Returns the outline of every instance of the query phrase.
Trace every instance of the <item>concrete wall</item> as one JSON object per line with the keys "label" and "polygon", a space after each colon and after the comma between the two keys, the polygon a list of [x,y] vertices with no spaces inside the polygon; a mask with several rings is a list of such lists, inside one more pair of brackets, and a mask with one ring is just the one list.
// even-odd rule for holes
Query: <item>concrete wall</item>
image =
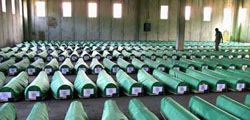
{"label": "concrete wall", "polygon": [[235,35],[235,37],[237,41],[246,42],[250,42],[250,23],[249,25],[250,19],[250,0],[242,0],[239,4],[239,8],[247,8],[247,13],[245,21],[241,23],[237,21],[235,27],[237,31]]}
{"label": "concrete wall", "polygon": [[16,3],[15,4],[16,14],[13,15],[12,12],[11,4],[11,0],[6,0],[6,7],[7,12],[2,12],[2,4],[0,0],[0,47],[16,45],[14,44],[19,43],[23,41],[23,26],[22,21],[23,23],[22,17],[20,13],[19,4],[19,0],[15,0]]}
{"label": "concrete wall", "polygon": [[[68,0],[45,0],[47,16],[44,18],[38,18],[35,14],[35,0],[31,0],[31,28],[30,33],[31,39],[38,40],[114,40],[176,40],[177,10],[177,4],[176,0],[71,0],[73,9],[71,18],[66,18],[62,17],[62,12],[61,5],[62,1],[70,1]],[[234,20],[236,4],[235,4],[237,0],[187,0],[186,4],[191,6],[192,11],[190,20],[185,22],[185,41],[213,41],[215,33],[214,28],[218,27],[223,33],[226,38],[227,39],[231,38],[233,30],[232,24]],[[90,1],[94,1],[98,3],[98,18],[87,18],[87,3]],[[115,2],[119,2],[123,3],[123,13],[122,19],[114,19],[112,16],[112,4]],[[203,7],[208,6],[212,7],[212,16],[211,21],[207,22],[203,21]],[[168,20],[160,20],[160,5],[169,5],[169,13]],[[231,7],[232,10],[230,23],[223,21],[223,12],[226,7]],[[151,22],[151,32],[144,32],[143,26],[145,22]],[[57,23],[55,26],[48,26],[47,22],[53,20]]]}

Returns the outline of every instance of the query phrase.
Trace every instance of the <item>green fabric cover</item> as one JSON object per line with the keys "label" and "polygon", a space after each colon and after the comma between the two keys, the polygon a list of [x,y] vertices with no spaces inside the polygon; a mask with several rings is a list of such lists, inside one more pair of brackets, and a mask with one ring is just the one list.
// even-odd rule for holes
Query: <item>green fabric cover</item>
{"label": "green fabric cover", "polygon": [[70,56],[71,59],[73,57],[71,56],[76,56],[78,58],[80,56],[77,51],[74,51]]}
{"label": "green fabric cover", "polygon": [[228,97],[224,95],[221,95],[217,97],[216,102],[216,106],[239,118],[243,120],[249,120],[250,118],[250,107],[248,107]]}
{"label": "green fabric cover", "polygon": [[31,60],[33,60],[34,56],[36,55],[36,51],[32,51],[28,53],[22,56],[24,57],[22,58],[26,57]]}
{"label": "green fabric cover", "polygon": [[105,100],[104,107],[102,116],[102,120],[128,120],[128,118],[122,113],[114,100],[107,100],[106,102]]}
{"label": "green fabric cover", "polygon": [[65,51],[60,54],[59,57],[62,56],[66,58],[69,58],[70,57],[68,51],[65,50]]}
{"label": "green fabric cover", "polygon": [[[183,72],[171,69],[169,72],[169,74],[170,74],[176,77],[177,78],[178,78],[184,81],[189,84],[191,89],[198,91],[202,91],[205,89],[201,90],[200,89],[200,85],[207,85],[207,82],[204,81],[200,79],[198,79],[187,74]],[[209,90],[209,88],[206,89]]]}
{"label": "green fabric cover", "polygon": [[108,71],[112,73],[116,73],[114,71],[114,69],[119,69],[119,66],[115,63],[106,58],[103,59],[103,64]]}
{"label": "green fabric cover", "polygon": [[8,51],[12,48],[10,47],[3,47],[5,48],[1,48],[1,51],[7,52]]}
{"label": "green fabric cover", "polygon": [[215,76],[220,79],[222,79],[227,82],[227,85],[232,89],[237,90],[237,84],[245,84],[246,86],[246,83],[243,79],[233,78],[226,75],[222,73],[214,71],[207,69],[203,69],[202,72],[210,75]]}
{"label": "green fabric cover", "polygon": [[127,50],[122,50],[122,55],[126,58],[132,60],[133,57],[134,59],[135,55],[130,52],[126,51]]}
{"label": "green fabric cover", "polygon": [[107,95],[106,91],[108,87],[109,88],[115,88],[116,90],[116,95],[119,95],[119,87],[118,85],[114,80],[105,70],[101,70],[101,71],[98,75],[97,81],[96,83],[98,87],[99,87],[102,92],[103,97],[104,96],[109,96],[111,95]]}
{"label": "green fabric cover", "polygon": [[178,65],[171,62],[165,60],[161,58],[157,58],[156,61],[157,62],[163,65],[165,65],[163,66],[169,69],[179,69],[179,66]]}
{"label": "green fabric cover", "polygon": [[233,59],[223,58],[223,62],[224,61],[228,63],[231,63],[235,65],[237,69],[243,69],[241,68],[245,65],[249,65],[249,63],[245,63],[241,61],[238,61],[234,59],[232,60]]}
{"label": "green fabric cover", "polygon": [[31,111],[26,120],[49,120],[48,112],[47,109],[46,104],[41,102],[37,102],[36,105],[35,103]]}
{"label": "green fabric cover", "polygon": [[11,92],[11,98],[15,98],[13,99],[16,100],[20,97],[21,97],[22,93],[25,89],[28,84],[29,78],[28,74],[26,73],[28,72],[22,72],[20,73],[16,76],[17,77],[12,78],[9,82],[0,89],[0,92]]}
{"label": "green fabric cover", "polygon": [[215,77],[205,73],[203,73],[199,71],[195,70],[187,69],[186,72],[188,74],[191,76],[192,76],[201,80],[202,80],[206,81],[209,85],[209,89],[210,87],[212,91],[217,91],[217,84],[225,84],[225,88],[226,86],[226,81],[225,81],[221,79],[215,78]]}
{"label": "green fabric cover", "polygon": [[155,87],[162,87],[162,91],[160,92],[164,93],[165,92],[165,88],[163,84],[164,83],[162,83],[157,80],[151,75],[144,70],[142,70],[140,69],[137,74],[137,78],[139,82],[139,83],[143,84],[146,89],[148,93],[153,94],[159,94],[157,93],[152,93],[154,92],[153,89]]}
{"label": "green fabric cover", "polygon": [[128,108],[129,113],[133,120],[159,120],[156,115],[152,112],[138,99],[134,98],[135,99],[131,99],[129,103]]}
{"label": "green fabric cover", "polygon": [[[226,62],[222,60],[218,59],[214,59],[216,58],[212,59],[212,60],[214,63],[222,65],[224,68],[228,69],[232,66],[235,66],[235,64]],[[203,59],[206,61],[211,61],[211,59],[207,58]]]}
{"label": "green fabric cover", "polygon": [[117,63],[120,67],[127,71],[128,67],[134,67],[134,66],[125,60],[121,58],[118,58]]}
{"label": "green fabric cover", "polygon": [[91,63],[90,66],[91,69],[94,73],[95,68],[100,67],[102,69],[104,69],[104,66],[99,62],[97,58],[93,58]]}
{"label": "green fabric cover", "polygon": [[37,78],[33,80],[31,84],[26,87],[25,92],[25,99],[29,99],[29,91],[38,91],[40,92],[40,96],[38,97],[45,98],[47,95],[50,87],[49,80],[49,79],[46,73],[47,72],[41,71],[37,77],[35,77]]}
{"label": "green fabric cover", "polygon": [[17,69],[17,73],[21,72],[22,71],[27,70],[25,69],[29,66],[30,62],[29,59],[23,59],[23,60],[10,66],[10,68],[16,68]]}
{"label": "green fabric cover", "polygon": [[79,96],[89,97],[91,96],[85,95],[84,94],[84,89],[93,89],[93,96],[96,96],[97,92],[97,87],[93,81],[87,76],[85,72],[80,70],[80,72],[79,70],[76,78],[74,82],[74,87],[78,93]]}
{"label": "green fabric cover", "polygon": [[11,54],[12,55],[16,53],[13,51],[6,53],[1,53],[0,56],[2,59],[2,61],[6,61],[5,60],[10,58]]}
{"label": "green fabric cover", "polygon": [[22,51],[15,54],[13,54],[9,57],[13,58],[13,57],[17,59],[21,59],[23,56],[24,54],[25,56],[25,52]]}
{"label": "green fabric cover", "polygon": [[17,120],[17,114],[15,105],[11,103],[7,103],[3,104],[0,108],[0,120]]}
{"label": "green fabric cover", "polygon": [[134,65],[136,69],[143,69],[146,70],[144,69],[149,69],[149,65],[141,61],[136,58],[133,58],[131,64],[132,62],[133,67]]}
{"label": "green fabric cover", "polygon": [[250,78],[250,74],[241,70],[235,70],[229,69],[226,71],[230,71],[237,74],[248,77]]}
{"label": "green fabric cover", "polygon": [[132,78],[125,72],[123,70],[119,70],[116,74],[116,79],[117,81],[120,85],[121,86],[123,87],[126,93],[130,95],[135,95],[133,94],[137,95],[139,93],[133,93],[133,88],[141,88],[141,93],[143,93],[143,85],[140,83],[139,83]]}
{"label": "green fabric cover", "polygon": [[116,50],[114,50],[112,56],[116,58],[120,58],[119,57],[123,58],[124,57],[121,53]]}
{"label": "green fabric cover", "polygon": [[250,78],[247,76],[240,74],[230,71],[222,69],[215,69],[215,71],[220,73],[223,74],[227,75],[229,77],[236,79],[243,79],[246,83],[247,81],[247,86],[250,86]]}
{"label": "green fabric cover", "polygon": [[[95,50],[91,53],[93,54],[91,55],[93,58],[101,59],[101,55],[100,53]],[[99,57],[100,57],[100,58],[99,58]]]}
{"label": "green fabric cover", "polygon": [[192,61],[195,61],[205,63],[209,66],[209,68],[215,69],[221,67],[222,67],[224,66],[220,64],[212,61],[213,60],[207,61],[197,58],[193,58]]}
{"label": "green fabric cover", "polygon": [[71,103],[66,115],[64,120],[88,120],[88,117],[83,107],[81,102],[77,101],[75,101]]}
{"label": "green fabric cover", "polygon": [[161,71],[157,69],[156,68],[153,72],[153,76],[162,81],[170,90],[171,91],[175,93],[179,93],[178,91],[178,87],[182,86],[186,86],[186,91],[184,92],[188,92],[189,90],[188,86],[187,85],[183,80],[176,78],[173,76]]}
{"label": "green fabric cover", "polygon": [[52,69],[53,74],[57,69],[58,71],[59,65],[59,64],[57,60],[58,59],[53,58],[55,59],[53,59],[43,68],[45,69],[49,68]]}
{"label": "green fabric cover", "polygon": [[0,90],[2,88],[5,83],[6,79],[6,78],[3,72],[0,72]]}
{"label": "green fabric cover", "polygon": [[45,59],[46,58],[48,54],[46,50],[42,52],[37,55],[34,56],[36,57],[37,56],[43,59]]}
{"label": "green fabric cover", "polygon": [[215,106],[211,104],[197,96],[193,96],[193,98],[192,96],[189,102],[189,108],[191,112],[198,116],[199,116],[204,119],[209,120],[240,120],[240,119],[230,114]]}
{"label": "green fabric cover", "polygon": [[245,100],[245,104],[250,107],[250,94],[247,94]]}
{"label": "green fabric cover", "polygon": [[55,51],[53,51],[53,52],[48,55],[50,55],[54,58],[58,58],[58,53]]}
{"label": "green fabric cover", "polygon": [[140,58],[140,60],[142,60],[146,57],[145,56],[143,53],[133,50],[132,53],[133,54],[138,58]]}
{"label": "green fabric cover", "polygon": [[79,58],[75,65],[75,69],[77,72],[81,69],[85,68],[86,72],[87,71],[89,70],[89,66],[84,62],[83,58]]}
{"label": "green fabric cover", "polygon": [[6,75],[8,72],[9,67],[15,64],[15,59],[10,58],[9,60],[8,58],[8,60],[1,63],[0,64],[0,71],[5,73]]}
{"label": "green fabric cover", "polygon": [[39,59],[37,60],[28,66],[27,71],[29,74],[29,69],[35,69],[36,74],[37,73],[41,71],[43,69],[44,65],[44,60],[43,59]]}
{"label": "green fabric cover", "polygon": [[82,59],[83,57],[85,61],[85,57],[89,59],[90,59],[90,55],[87,53],[89,52],[83,51],[81,55]]}
{"label": "green fabric cover", "polygon": [[74,69],[74,66],[69,58],[66,58],[64,62],[60,65],[59,70],[62,71],[63,71],[63,68],[68,68],[69,70],[67,74],[72,74]]}
{"label": "green fabric cover", "polygon": [[51,87],[52,92],[54,97],[57,99],[62,98],[59,95],[59,90],[70,90],[70,94],[69,97],[72,98],[73,96],[74,88],[73,84],[64,77],[60,71],[56,71],[53,76],[52,78]]}
{"label": "green fabric cover", "polygon": [[172,98],[168,97],[164,97],[161,101],[161,105],[160,108],[161,112],[165,119],[172,120],[200,120],[199,118],[194,115],[189,111],[182,106],[174,100]]}
{"label": "green fabric cover", "polygon": [[167,59],[167,61],[173,64],[180,66],[182,69],[182,70],[186,71],[185,70],[191,67],[194,68],[194,65],[190,63],[183,62],[171,59]]}
{"label": "green fabric cover", "polygon": [[150,66],[150,67],[154,69],[158,69],[163,68],[164,70],[162,71],[165,71],[165,66],[164,65],[150,59],[146,58],[145,57],[144,62]]}
{"label": "green fabric cover", "polygon": [[201,62],[191,60],[182,58],[180,58],[180,61],[193,64],[194,66],[200,70],[201,70],[206,67],[208,66],[208,65]]}

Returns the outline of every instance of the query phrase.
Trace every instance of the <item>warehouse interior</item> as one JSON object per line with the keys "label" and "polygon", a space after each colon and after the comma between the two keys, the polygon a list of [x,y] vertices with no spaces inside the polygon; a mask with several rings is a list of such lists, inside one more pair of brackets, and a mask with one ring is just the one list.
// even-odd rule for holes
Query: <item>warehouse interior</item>
{"label": "warehouse interior", "polygon": [[201,119],[212,120],[250,120],[250,24],[250,0],[0,0],[0,120],[101,120],[197,120]]}

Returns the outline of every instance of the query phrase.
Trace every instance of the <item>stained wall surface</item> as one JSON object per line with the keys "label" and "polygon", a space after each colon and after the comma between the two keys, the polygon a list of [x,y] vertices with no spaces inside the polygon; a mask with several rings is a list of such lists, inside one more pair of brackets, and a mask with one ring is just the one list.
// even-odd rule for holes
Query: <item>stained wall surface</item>
{"label": "stained wall surface", "polygon": [[20,3],[22,3],[18,0],[14,0],[15,2],[15,14],[12,14],[12,6],[11,4],[12,0],[6,0],[6,12],[3,12],[2,9],[2,0],[0,2],[0,47],[10,46],[14,45],[23,41],[23,27],[22,10],[20,10]]}
{"label": "stained wall surface", "polygon": [[[25,36],[30,36],[30,40],[155,40],[176,41],[177,15],[177,0],[24,0],[26,1],[30,1],[30,23],[29,30],[26,26],[25,31],[31,31]],[[219,28],[222,32],[225,40],[237,41],[241,38],[242,39],[249,40],[246,36],[246,30],[241,34],[241,29],[248,29],[248,25],[245,26],[239,29],[237,27],[238,7],[242,4],[247,7],[249,7],[248,1],[243,3],[244,0],[186,0],[186,6],[191,6],[191,19],[185,21],[185,41],[214,41],[215,37],[214,29]],[[36,17],[36,1],[45,1],[46,5],[46,17]],[[96,2],[98,5],[98,18],[88,18],[88,2]],[[62,2],[66,1],[71,2],[72,4],[72,17],[62,17]],[[122,3],[122,19],[114,19],[112,15],[113,10],[113,3]],[[168,20],[160,20],[160,5],[168,5]],[[203,21],[204,13],[204,7],[212,7],[211,21]],[[144,32],[144,23],[146,22],[151,23],[151,32]],[[225,17],[225,8],[230,8],[230,12],[226,13],[228,17]]]}

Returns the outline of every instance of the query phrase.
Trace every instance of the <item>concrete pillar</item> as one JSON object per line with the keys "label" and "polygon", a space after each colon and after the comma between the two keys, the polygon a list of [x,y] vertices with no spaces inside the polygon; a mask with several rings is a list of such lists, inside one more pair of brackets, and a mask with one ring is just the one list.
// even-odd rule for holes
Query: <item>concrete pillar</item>
{"label": "concrete pillar", "polygon": [[240,32],[241,26],[241,25],[238,21],[239,13],[239,9],[242,8],[243,8],[243,0],[235,0],[237,1],[233,1],[234,14],[233,19],[233,28],[232,39],[229,39],[233,41],[238,41],[238,42],[240,41],[240,37],[241,31]]}
{"label": "concrete pillar", "polygon": [[177,9],[178,7],[177,11],[178,9],[177,14],[177,35],[176,44],[176,48],[179,52],[180,51],[184,50],[184,44],[185,28],[185,10],[186,0],[177,0]]}

